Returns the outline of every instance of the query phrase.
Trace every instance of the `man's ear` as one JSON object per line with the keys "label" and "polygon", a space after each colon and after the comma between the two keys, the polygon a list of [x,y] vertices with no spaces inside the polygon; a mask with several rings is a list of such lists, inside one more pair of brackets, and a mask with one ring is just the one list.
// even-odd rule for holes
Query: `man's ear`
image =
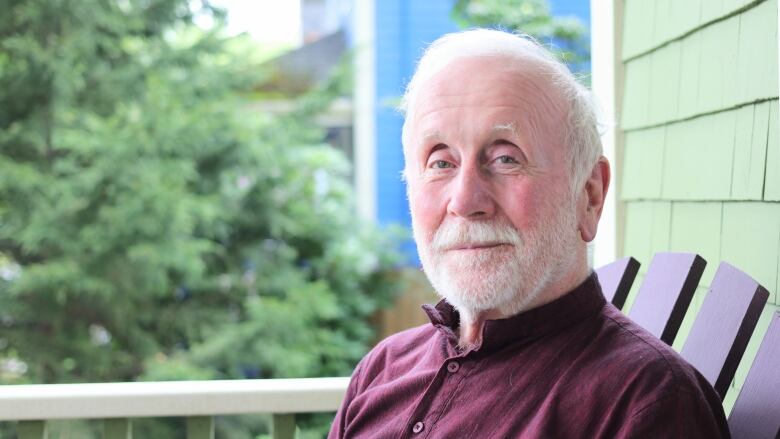
{"label": "man's ear", "polygon": [[605,201],[607,192],[609,186],[611,174],[608,160],[602,155],[593,168],[589,176],[580,192],[577,205],[578,211],[578,226],[582,239],[587,242],[592,241],[595,237],[599,221]]}

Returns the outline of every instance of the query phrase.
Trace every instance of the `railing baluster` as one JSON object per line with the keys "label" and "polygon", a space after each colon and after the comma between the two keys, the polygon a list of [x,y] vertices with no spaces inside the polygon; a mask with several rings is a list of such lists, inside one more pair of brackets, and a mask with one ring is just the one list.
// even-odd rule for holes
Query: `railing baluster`
{"label": "railing baluster", "polygon": [[273,428],[272,439],[294,439],[296,427],[295,424],[295,414],[273,414],[272,418]]}
{"label": "railing baluster", "polygon": [[19,421],[17,427],[17,432],[20,439],[46,439],[48,436],[46,421]]}
{"label": "railing baluster", "polygon": [[110,418],[103,421],[104,433],[104,439],[132,439],[132,423],[130,419],[126,418]]}
{"label": "railing baluster", "polygon": [[186,419],[187,431],[187,439],[214,439],[214,418],[209,416],[202,416],[198,417],[189,417]]}

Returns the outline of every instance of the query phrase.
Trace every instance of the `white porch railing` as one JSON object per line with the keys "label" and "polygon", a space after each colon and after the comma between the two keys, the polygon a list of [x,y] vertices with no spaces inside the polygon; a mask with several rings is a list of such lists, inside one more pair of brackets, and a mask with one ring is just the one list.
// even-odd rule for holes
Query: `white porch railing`
{"label": "white porch railing", "polygon": [[46,437],[46,421],[58,419],[104,419],[105,439],[132,438],[132,417],[187,417],[187,439],[210,439],[214,437],[213,417],[219,415],[257,414],[268,413],[273,414],[273,438],[280,439],[294,438],[296,413],[336,412],[345,394],[349,378],[307,378],[295,379],[147,382],[0,386],[0,421],[19,421],[18,432],[20,439],[41,439]]}

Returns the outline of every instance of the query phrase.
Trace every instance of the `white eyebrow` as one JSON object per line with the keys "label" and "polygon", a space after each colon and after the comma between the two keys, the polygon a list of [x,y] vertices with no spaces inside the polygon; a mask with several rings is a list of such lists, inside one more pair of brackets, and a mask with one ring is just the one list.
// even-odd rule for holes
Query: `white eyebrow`
{"label": "white eyebrow", "polygon": [[492,127],[491,132],[495,133],[503,131],[508,131],[516,138],[520,137],[516,128],[516,122],[507,122],[509,123],[497,124]]}
{"label": "white eyebrow", "polygon": [[[508,132],[513,135],[514,138],[519,139],[520,137],[519,133],[517,130],[517,124],[513,121],[514,122],[501,123],[494,125],[491,129],[491,133],[495,135],[501,132]],[[425,142],[429,141],[431,139],[441,140],[442,138],[441,133],[437,130],[431,130],[424,133],[422,137],[422,141]]]}
{"label": "white eyebrow", "polygon": [[436,130],[431,130],[433,131],[428,131],[423,134],[423,140],[428,140],[432,138],[439,139],[441,139],[440,131]]}

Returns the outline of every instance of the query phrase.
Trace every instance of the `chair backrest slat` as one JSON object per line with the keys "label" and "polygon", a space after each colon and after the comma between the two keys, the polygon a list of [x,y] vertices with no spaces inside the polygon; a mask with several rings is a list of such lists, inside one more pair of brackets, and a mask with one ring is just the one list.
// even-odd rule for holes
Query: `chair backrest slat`
{"label": "chair backrest slat", "polygon": [[768,291],[749,276],[726,262],[722,262],[715,274],[709,290],[695,319],[681,352],[682,356],[700,371],[708,380],[723,399],[733,378],[737,367],[744,353],[768,297]]}
{"label": "chair backrest slat", "polygon": [[640,267],[640,263],[632,257],[626,257],[598,268],[595,270],[605,298],[619,309],[622,309]]}
{"label": "chair backrest slat", "polygon": [[629,317],[641,326],[668,344],[672,344],[681,324],[707,262],[702,257],[696,254],[684,253],[662,253],[655,253],[629,313]]}
{"label": "chair backrest slat", "polygon": [[737,439],[748,438],[765,438],[780,437],[780,372],[780,317],[780,312],[776,312],[773,316],[768,329],[759,348],[740,393],[736,400],[729,418],[729,425],[733,438]]}

